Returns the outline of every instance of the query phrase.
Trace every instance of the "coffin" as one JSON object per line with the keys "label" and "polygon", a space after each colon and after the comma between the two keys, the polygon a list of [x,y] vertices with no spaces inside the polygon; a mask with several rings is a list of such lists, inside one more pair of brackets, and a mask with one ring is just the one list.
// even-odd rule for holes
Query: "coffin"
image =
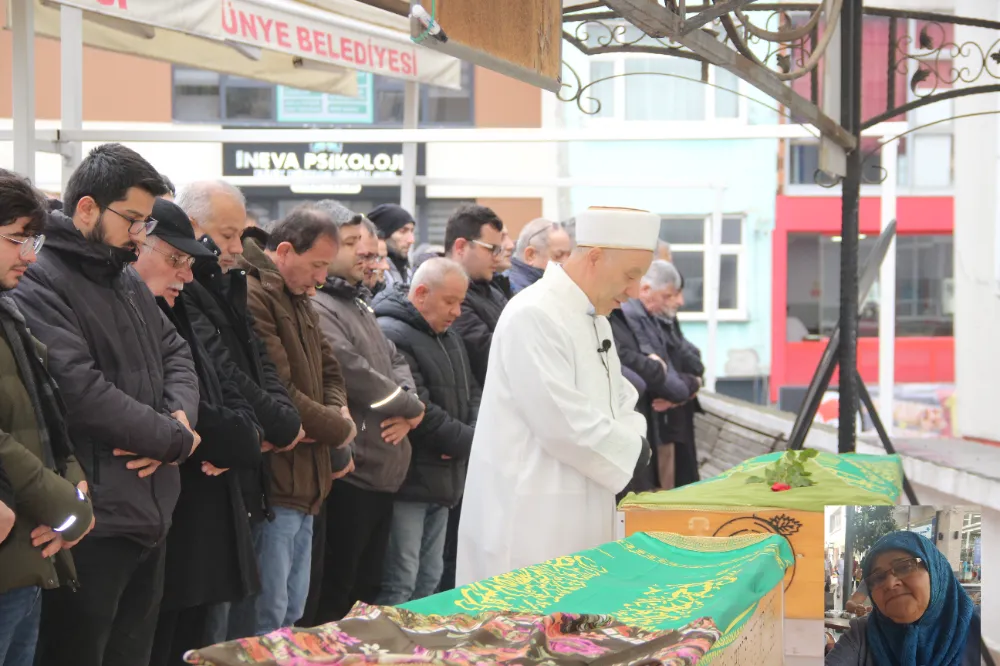
{"label": "coffin", "polygon": [[793,562],[784,579],[784,614],[789,619],[822,619],[824,615],[824,506],[829,505],[894,505],[901,494],[902,468],[899,456],[837,455],[822,453],[805,464],[817,485],[778,492],[763,484],[747,484],[747,478],[762,475],[762,469],[777,461],[785,453],[777,452],[749,460],[714,478],[673,490],[629,495],[622,500],[619,509],[625,513],[625,536],[641,532],[662,531],[697,537],[722,537],[759,533],[779,535],[786,538],[793,554]]}

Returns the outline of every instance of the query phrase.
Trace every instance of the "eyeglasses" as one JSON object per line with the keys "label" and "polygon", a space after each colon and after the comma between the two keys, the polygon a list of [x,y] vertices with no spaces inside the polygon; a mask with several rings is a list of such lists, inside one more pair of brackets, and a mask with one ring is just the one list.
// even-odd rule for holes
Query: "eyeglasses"
{"label": "eyeglasses", "polygon": [[502,245],[496,245],[492,244],[479,240],[472,240],[471,242],[484,248],[491,252],[494,257],[497,257],[501,255],[503,251]]}
{"label": "eyeglasses", "polygon": [[544,233],[558,230],[562,228],[561,224],[557,222],[553,222],[550,226],[540,229],[532,234],[526,239],[525,246],[530,245],[532,240],[536,237]]}
{"label": "eyeglasses", "polygon": [[151,234],[158,222],[150,216],[144,220],[136,220],[121,213],[108,206],[104,209],[114,213],[129,223],[128,233],[131,235],[137,235],[144,230],[147,235]]}
{"label": "eyeglasses", "polygon": [[889,569],[871,574],[865,581],[869,590],[873,590],[884,584],[890,573],[897,579],[902,579],[911,575],[924,565],[924,561],[920,558],[911,558],[897,561],[891,564]]}
{"label": "eyeglasses", "polygon": [[23,258],[27,258],[31,253],[38,254],[46,240],[44,235],[31,236],[21,239],[12,238],[5,235],[0,235],[0,238],[20,246],[19,254]]}
{"label": "eyeglasses", "polygon": [[364,263],[370,264],[374,264],[379,262],[383,258],[377,254],[368,254],[360,253],[357,255],[357,259]]}
{"label": "eyeglasses", "polygon": [[168,262],[174,269],[191,268],[195,262],[195,257],[189,255],[169,254],[158,249],[152,244],[143,244],[147,249],[162,255],[167,258]]}

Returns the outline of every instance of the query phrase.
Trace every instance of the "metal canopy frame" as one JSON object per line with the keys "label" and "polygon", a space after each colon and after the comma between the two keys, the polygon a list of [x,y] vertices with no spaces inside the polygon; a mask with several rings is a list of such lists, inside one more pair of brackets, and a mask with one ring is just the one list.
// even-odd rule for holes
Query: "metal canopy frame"
{"label": "metal canopy frame", "polygon": [[[706,0],[705,4],[688,4],[687,0],[602,0],[564,9],[564,38],[586,56],[613,53],[639,53],[685,58],[703,63],[701,81],[708,84],[708,64],[725,69],[766,94],[783,107],[779,113],[794,122],[814,126],[821,138],[821,165],[834,165],[829,172],[816,172],[816,182],[827,187],[842,186],[840,341],[837,350],[842,375],[852,377],[857,368],[858,292],[858,211],[864,162],[897,136],[882,141],[876,150],[864,155],[860,145],[863,130],[936,102],[977,94],[1000,92],[1000,21],[932,12],[862,6],[862,0],[824,0],[820,2],[782,3],[747,0]],[[885,108],[868,118],[862,118],[862,17],[880,16],[889,19]],[[568,75],[559,99],[575,103],[584,114],[598,114],[602,106],[591,90],[597,84],[635,72],[620,73],[585,83],[569,63],[563,63]],[[860,382],[843,381],[839,397],[839,452],[855,451],[855,417],[859,408]],[[993,43],[955,42],[953,26],[967,26],[998,31]],[[897,86],[905,82],[915,99],[897,100]],[[915,37],[908,31],[911,19],[921,24]],[[650,71],[654,75],[684,77]],[[807,81],[793,89],[792,82]]]}

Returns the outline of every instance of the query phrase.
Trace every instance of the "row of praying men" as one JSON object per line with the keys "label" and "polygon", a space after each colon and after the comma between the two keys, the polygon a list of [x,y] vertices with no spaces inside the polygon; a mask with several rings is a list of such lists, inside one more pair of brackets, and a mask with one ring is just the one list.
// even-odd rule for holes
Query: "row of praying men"
{"label": "row of praying men", "polygon": [[[670,325],[682,300],[680,279],[650,270],[660,219],[625,209],[592,209],[568,226],[537,220],[522,231],[515,246],[498,215],[485,206],[461,206],[448,221],[442,252],[413,252],[415,220],[400,206],[383,205],[363,215],[330,200],[299,206],[267,231],[247,225],[246,202],[239,190],[221,181],[191,183],[176,193],[147,161],[127,147],[108,143],[91,151],[71,177],[60,202],[47,201],[22,176],[0,170],[0,364],[3,380],[0,433],[0,664],[180,664],[186,650],[297,624],[310,625],[341,619],[357,601],[393,605],[610,540],[616,492],[646,483],[654,456],[657,477],[667,458],[681,460],[679,436],[658,434],[682,410],[696,406],[697,366],[681,365],[684,355],[697,356]],[[614,319],[636,303],[660,323],[658,331],[642,332],[631,318]],[[632,332],[646,368],[631,368],[619,329]]]}

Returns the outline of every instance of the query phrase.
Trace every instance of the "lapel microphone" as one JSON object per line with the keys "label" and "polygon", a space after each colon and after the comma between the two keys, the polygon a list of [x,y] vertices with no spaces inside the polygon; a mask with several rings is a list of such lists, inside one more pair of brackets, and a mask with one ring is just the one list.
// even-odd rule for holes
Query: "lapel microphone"
{"label": "lapel microphone", "polygon": [[597,351],[601,354],[605,354],[608,353],[611,347],[612,343],[610,339],[604,339],[601,346]]}

